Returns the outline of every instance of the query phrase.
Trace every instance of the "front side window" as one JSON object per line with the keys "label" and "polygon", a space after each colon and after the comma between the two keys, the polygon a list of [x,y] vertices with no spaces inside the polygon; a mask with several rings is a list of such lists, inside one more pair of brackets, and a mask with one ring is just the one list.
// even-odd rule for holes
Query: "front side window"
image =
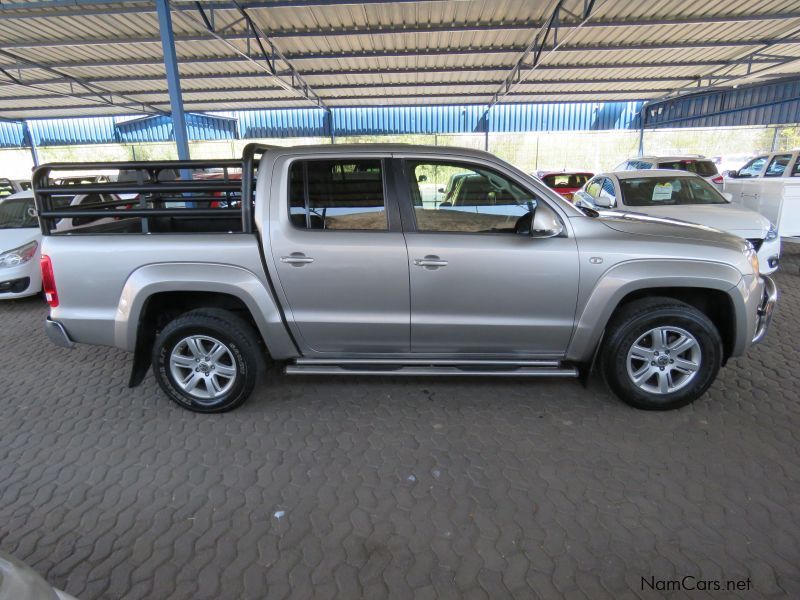
{"label": "front side window", "polygon": [[779,177],[783,175],[791,159],[792,154],[775,155],[770,162],[765,172],[765,177]]}
{"label": "front side window", "polygon": [[613,205],[616,200],[616,194],[613,182],[610,178],[605,178],[601,187],[600,196],[607,199]]}
{"label": "front side window", "polygon": [[746,178],[759,176],[767,160],[767,156],[763,156],[753,159],[738,171],[738,176]]}
{"label": "front side window", "polygon": [[600,177],[593,180],[587,187],[585,191],[593,198],[597,198],[600,193],[602,188],[603,182],[605,178]]}
{"label": "front side window", "polygon": [[292,163],[289,174],[289,206],[290,220],[295,226],[303,229],[336,230],[361,230],[384,231],[388,229],[387,213],[385,204],[382,161],[378,159],[357,159],[353,160],[302,160]]}
{"label": "front side window", "polygon": [[497,172],[469,164],[410,160],[406,163],[406,171],[416,218],[417,230],[424,232],[493,233],[515,233],[522,222],[541,204],[536,196]]}
{"label": "front side window", "polygon": [[656,206],[710,204],[725,204],[726,200],[714,187],[699,177],[679,177],[649,177],[620,179],[620,184],[623,202],[627,206]]}

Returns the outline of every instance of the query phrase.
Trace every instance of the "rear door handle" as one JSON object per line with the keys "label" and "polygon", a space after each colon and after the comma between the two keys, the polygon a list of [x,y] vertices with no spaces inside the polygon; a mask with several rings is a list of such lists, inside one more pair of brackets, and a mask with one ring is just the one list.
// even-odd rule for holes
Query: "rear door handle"
{"label": "rear door handle", "polygon": [[442,260],[439,256],[433,255],[428,255],[423,258],[414,260],[414,264],[418,266],[430,268],[435,268],[444,267],[449,264],[447,260]]}
{"label": "rear door handle", "polygon": [[295,252],[288,256],[283,256],[280,258],[281,262],[295,266],[304,266],[302,265],[313,263],[314,259],[310,257],[306,257],[303,253]]}

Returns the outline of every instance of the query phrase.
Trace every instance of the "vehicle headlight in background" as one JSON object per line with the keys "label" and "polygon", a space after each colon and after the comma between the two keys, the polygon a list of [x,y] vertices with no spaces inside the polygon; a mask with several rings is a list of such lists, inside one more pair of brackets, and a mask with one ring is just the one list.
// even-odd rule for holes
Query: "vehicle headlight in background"
{"label": "vehicle headlight in background", "polygon": [[0,268],[11,268],[25,263],[31,260],[35,256],[38,244],[35,240],[24,245],[0,254]]}
{"label": "vehicle headlight in background", "polygon": [[758,276],[760,272],[759,269],[759,262],[757,253],[753,247],[749,244],[746,254],[755,275]]}
{"label": "vehicle headlight in background", "polygon": [[767,234],[765,238],[765,241],[771,241],[777,239],[779,235],[778,230],[775,226],[775,225],[770,224],[770,227]]}

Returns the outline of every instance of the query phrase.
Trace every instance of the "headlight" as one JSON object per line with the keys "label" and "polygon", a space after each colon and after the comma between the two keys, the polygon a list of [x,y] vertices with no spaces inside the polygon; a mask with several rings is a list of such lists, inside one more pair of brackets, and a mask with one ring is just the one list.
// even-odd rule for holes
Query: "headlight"
{"label": "headlight", "polygon": [[770,227],[767,234],[765,238],[765,241],[771,241],[777,239],[779,235],[777,228],[774,225],[770,224]]}
{"label": "headlight", "polygon": [[1,254],[0,255],[0,268],[11,268],[25,263],[31,260],[35,256],[38,244],[35,240],[29,243]]}
{"label": "headlight", "polygon": [[746,252],[747,257],[751,265],[753,271],[756,276],[760,275],[759,274],[759,263],[758,256],[754,248],[751,245]]}

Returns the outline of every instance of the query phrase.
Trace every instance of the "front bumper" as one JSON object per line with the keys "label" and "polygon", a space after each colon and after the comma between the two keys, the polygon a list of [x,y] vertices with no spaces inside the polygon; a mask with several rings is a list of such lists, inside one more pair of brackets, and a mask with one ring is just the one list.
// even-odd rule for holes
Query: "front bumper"
{"label": "front bumper", "polygon": [[66,348],[74,348],[75,344],[70,338],[63,326],[60,322],[51,319],[48,316],[45,322],[45,331],[47,336],[51,342],[58,346]]}
{"label": "front bumper", "polygon": [[778,294],[777,287],[772,278],[765,275],[762,278],[764,282],[764,288],[762,300],[758,307],[757,312],[756,331],[751,343],[755,344],[763,340],[769,327],[777,300]]}

